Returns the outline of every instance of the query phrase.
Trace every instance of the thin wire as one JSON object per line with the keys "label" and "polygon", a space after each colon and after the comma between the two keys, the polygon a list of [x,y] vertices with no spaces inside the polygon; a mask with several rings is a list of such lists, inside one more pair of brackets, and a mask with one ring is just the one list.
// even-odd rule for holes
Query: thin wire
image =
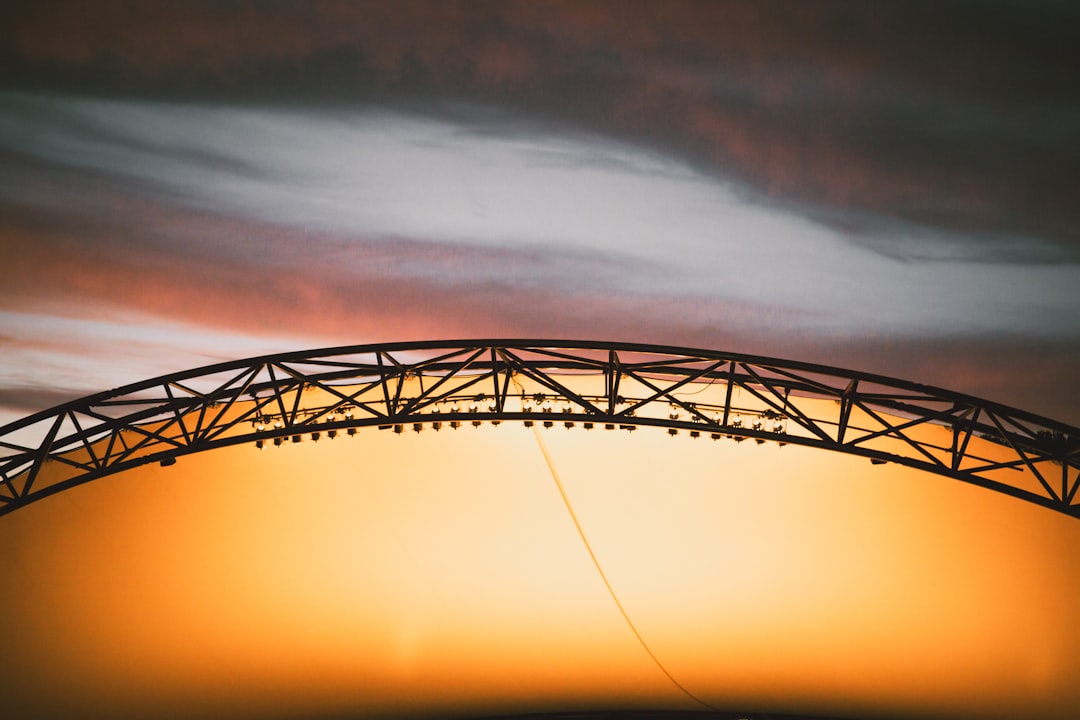
{"label": "thin wire", "polygon": [[537,428],[533,427],[533,433],[552,477],[577,531],[599,575],[622,616],[642,647],[662,673],[683,693],[690,699],[708,709],[715,711],[720,710],[696,696],[674,678],[649,647],[624,608],[602,568],[588,540],[565,491],[543,439]]}

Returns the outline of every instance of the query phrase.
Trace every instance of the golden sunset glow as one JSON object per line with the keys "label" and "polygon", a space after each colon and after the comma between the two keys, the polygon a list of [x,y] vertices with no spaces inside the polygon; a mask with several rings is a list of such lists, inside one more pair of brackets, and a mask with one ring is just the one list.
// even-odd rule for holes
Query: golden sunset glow
{"label": "golden sunset glow", "polygon": [[1072,608],[1080,594],[1080,574],[1073,559],[1080,537],[1075,519],[986,490],[895,465],[790,445],[668,436],[665,430],[542,429],[506,422],[399,434],[367,427],[354,436],[255,449],[251,443],[182,457],[172,467],[143,466],[66,491],[4,517],[0,525],[0,630],[10,703],[46,714],[296,717],[338,713],[393,715],[467,714],[609,707],[702,708],[663,675],[623,619],[587,553],[533,433],[540,433],[574,512],[611,586],[649,650],[679,684],[709,705],[853,716],[933,712],[968,718],[1032,716],[1065,719],[1080,700],[1073,673],[1080,662],[1080,622]]}
{"label": "golden sunset glow", "polygon": [[0,720],[1080,720],[1080,307],[1080,2],[693,0],[231,0],[43,0],[8,4],[0,14]]}

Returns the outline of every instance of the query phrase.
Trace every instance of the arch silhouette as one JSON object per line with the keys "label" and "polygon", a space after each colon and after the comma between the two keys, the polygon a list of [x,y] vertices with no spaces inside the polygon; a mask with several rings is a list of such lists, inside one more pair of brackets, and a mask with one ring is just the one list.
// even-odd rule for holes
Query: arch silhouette
{"label": "arch silhouette", "polygon": [[1007,406],[939,388],[827,366],[725,352],[643,344],[544,340],[473,340],[360,345],[268,355],[179,372],[92,395],[35,414],[0,428],[0,515],[91,480],[154,461],[168,466],[184,455],[244,443],[260,447],[358,434],[358,428],[375,427],[393,432],[452,429],[469,424],[512,422],[626,432],[649,426],[711,440],[789,443],[865,457],[875,464],[893,462],[990,489],[1080,518],[1080,431],[1075,427]]}

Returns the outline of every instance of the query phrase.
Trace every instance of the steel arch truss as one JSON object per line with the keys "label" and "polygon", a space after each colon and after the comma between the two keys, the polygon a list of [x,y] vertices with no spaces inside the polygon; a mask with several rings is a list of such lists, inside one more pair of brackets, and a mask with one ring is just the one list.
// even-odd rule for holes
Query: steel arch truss
{"label": "steel arch truss", "polygon": [[173,464],[178,456],[243,443],[267,446],[357,434],[357,428],[372,426],[395,432],[506,422],[629,431],[646,425],[716,440],[788,443],[864,456],[874,463],[893,462],[985,487],[1080,518],[1080,433],[1077,428],[977,398],[884,377],[791,361],[672,347],[591,342],[481,340],[368,345],[289,353],[220,364],[145,381],[64,404],[0,428],[0,515],[71,487],[146,463]]}

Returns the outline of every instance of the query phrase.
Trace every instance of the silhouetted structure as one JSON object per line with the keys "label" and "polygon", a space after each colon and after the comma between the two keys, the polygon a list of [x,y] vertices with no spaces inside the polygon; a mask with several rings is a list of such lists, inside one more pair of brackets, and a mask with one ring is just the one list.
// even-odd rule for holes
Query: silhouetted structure
{"label": "silhouetted structure", "polygon": [[1077,428],[1010,407],[934,387],[825,366],[723,352],[638,344],[536,340],[474,340],[365,345],[286,353],[230,362],[168,375],[76,400],[0,428],[0,515],[84,482],[149,462],[172,465],[178,456],[241,443],[274,444],[334,438],[370,426],[400,432],[505,422],[616,430],[655,426],[694,437],[788,443],[863,456],[875,463],[893,462],[965,481],[1080,518],[1080,433]]}

